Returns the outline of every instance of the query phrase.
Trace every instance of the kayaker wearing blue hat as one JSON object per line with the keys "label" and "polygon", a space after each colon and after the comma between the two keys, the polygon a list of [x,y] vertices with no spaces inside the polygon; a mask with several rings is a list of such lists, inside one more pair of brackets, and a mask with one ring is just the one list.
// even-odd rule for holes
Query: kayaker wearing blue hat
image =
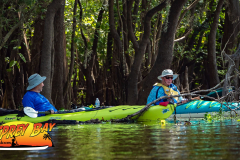
{"label": "kayaker wearing blue hat", "polygon": [[[147,104],[148,104],[160,97],[165,96],[176,95],[180,95],[180,93],[176,86],[171,82],[176,79],[178,76],[178,74],[173,74],[173,71],[170,69],[166,69],[164,70],[163,70],[161,75],[157,77],[160,81],[161,79],[161,83],[155,83],[153,86],[153,88],[150,93],[147,100]],[[161,100],[156,103],[155,104],[155,105],[159,105],[159,103],[163,105],[167,105],[169,102],[169,101],[173,103],[180,103],[178,102],[186,103],[188,100],[181,97],[175,97],[171,99],[170,98]]]}
{"label": "kayaker wearing blue hat", "polygon": [[[52,114],[55,112],[57,112],[57,110],[49,101],[49,100],[39,93],[42,91],[44,85],[43,81],[47,78],[45,76],[41,77],[39,74],[35,73],[36,74],[31,75],[28,79],[29,86],[27,87],[27,91],[22,100],[22,103],[24,107],[32,107],[34,110],[39,111],[48,111],[50,110]],[[37,115],[40,116],[42,116],[42,114]]]}

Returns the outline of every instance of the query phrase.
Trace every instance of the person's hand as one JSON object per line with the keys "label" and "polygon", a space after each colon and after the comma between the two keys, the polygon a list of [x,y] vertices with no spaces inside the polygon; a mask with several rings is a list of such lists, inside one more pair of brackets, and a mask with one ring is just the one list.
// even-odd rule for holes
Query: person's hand
{"label": "person's hand", "polygon": [[200,96],[196,97],[190,99],[192,100],[200,100]]}

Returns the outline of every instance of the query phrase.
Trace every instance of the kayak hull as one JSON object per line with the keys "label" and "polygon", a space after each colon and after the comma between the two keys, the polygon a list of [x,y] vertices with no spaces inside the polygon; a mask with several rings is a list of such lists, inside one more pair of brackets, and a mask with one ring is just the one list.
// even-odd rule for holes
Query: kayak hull
{"label": "kayak hull", "polygon": [[[176,113],[174,111],[172,116],[169,117],[173,117],[176,114],[177,117],[181,118],[204,118],[206,114],[211,113],[223,112],[223,116],[228,116],[231,114],[236,114],[228,108],[229,107],[232,109],[234,109],[240,106],[240,103],[230,102],[225,102],[221,104],[221,103],[215,101],[211,101],[195,100],[196,101],[191,101],[187,103],[179,105],[176,108]],[[237,113],[240,112],[240,110],[237,110]]]}
{"label": "kayak hull", "polygon": [[[89,110],[77,112],[69,113],[56,114],[52,114],[35,118],[31,118],[25,115],[24,117],[17,117],[17,114],[9,114],[4,116],[0,116],[0,122],[6,123],[8,122],[19,121],[23,121],[35,123],[44,122],[50,120],[70,120],[83,121],[88,121],[92,119],[106,120],[110,120],[121,119],[126,117],[141,110],[141,109],[145,107],[144,105],[137,106],[133,106],[123,105],[122,106],[118,106],[101,109],[93,110]],[[140,121],[159,120],[163,120],[168,118],[173,113],[174,109],[174,105],[169,105],[165,107],[166,106],[155,105],[157,106],[151,106],[149,109],[139,116],[136,116],[132,118]]]}

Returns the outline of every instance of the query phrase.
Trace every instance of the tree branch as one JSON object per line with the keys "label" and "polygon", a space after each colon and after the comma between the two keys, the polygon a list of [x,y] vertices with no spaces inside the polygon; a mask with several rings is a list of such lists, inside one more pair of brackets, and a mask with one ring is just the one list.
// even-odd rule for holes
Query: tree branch
{"label": "tree branch", "polygon": [[[171,98],[183,96],[201,96],[201,97],[210,99],[214,101],[216,101],[224,105],[229,108],[229,109],[234,111],[235,110],[237,109],[235,108],[236,109],[232,109],[225,104],[222,103],[226,97],[232,93],[234,92],[232,91],[227,94],[227,95],[217,99],[214,98],[206,95],[201,95],[197,93],[206,92],[208,92],[213,91],[223,83],[226,79],[225,79],[222,81],[214,87],[210,89],[206,90],[202,90],[189,93],[185,94],[176,95],[172,96],[164,96],[160,97],[152,102],[148,104],[143,108],[137,112],[133,114],[129,115],[125,118],[122,119],[129,119],[135,116],[140,115],[142,114],[150,108],[152,104],[154,104],[162,99],[169,98]],[[228,78],[234,77],[232,76]],[[238,107],[239,109],[240,107],[240,106]],[[239,73],[238,76],[240,75]]]}
{"label": "tree branch", "polygon": [[180,42],[186,39],[189,34],[191,33],[192,29],[190,29],[185,35],[180,38],[179,38],[173,41],[176,42]]}
{"label": "tree branch", "polygon": [[[85,47],[85,54],[87,51],[88,46],[87,41],[85,35],[83,33],[82,26],[81,29],[81,35],[84,41]],[[82,14],[83,14],[82,10],[82,6],[80,0],[78,0],[78,2],[80,9],[80,24],[82,24]]]}
{"label": "tree branch", "polygon": [[195,7],[195,5],[201,0],[195,0],[193,3],[184,10],[179,19],[177,27],[178,28],[183,18],[187,12],[188,11],[194,7]]}
{"label": "tree branch", "polygon": [[73,73],[74,65],[74,61],[75,55],[74,57],[75,47],[75,41],[74,43],[75,39],[76,23],[76,16],[77,4],[77,0],[75,0],[73,12],[73,22],[72,27],[73,27],[72,31],[72,35],[71,50],[71,58],[70,67],[68,75],[67,80],[64,86],[64,93],[63,97],[65,98],[68,92],[68,89],[70,85],[71,79]]}
{"label": "tree branch", "polygon": [[132,24],[132,11],[131,13],[133,2],[135,0],[131,0],[128,2],[127,9],[127,19],[128,31],[129,37],[131,41],[133,43],[133,47],[136,51],[139,47],[139,45],[134,34]]}
{"label": "tree branch", "polygon": [[1,42],[0,51],[2,48],[5,44],[14,31],[23,23],[20,21],[18,23],[14,25],[15,26],[10,29],[10,30],[3,39],[2,44]]}
{"label": "tree branch", "polygon": [[120,36],[119,36],[115,27],[114,16],[114,10],[113,8],[114,4],[114,0],[109,0],[109,18],[110,32],[111,32],[114,39],[117,43],[116,43],[119,50],[119,52],[123,52],[121,51],[122,49],[122,43],[120,39]]}

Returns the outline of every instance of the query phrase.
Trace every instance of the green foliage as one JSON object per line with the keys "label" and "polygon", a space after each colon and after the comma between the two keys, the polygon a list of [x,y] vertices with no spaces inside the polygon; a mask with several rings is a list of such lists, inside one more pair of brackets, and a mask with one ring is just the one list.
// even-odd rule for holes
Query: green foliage
{"label": "green foliage", "polygon": [[[208,53],[207,45],[214,13],[215,12],[218,0],[214,1],[213,7],[209,7],[210,1],[200,0],[193,10],[186,13],[175,33],[175,39],[184,36],[191,28],[192,30],[185,40],[174,44],[174,59],[176,59],[180,65],[176,67],[176,70],[180,70],[182,61],[187,63],[195,60],[195,66],[194,70],[198,72],[195,77],[197,79],[201,79],[203,71],[206,69],[203,62],[206,58]],[[99,11],[103,8],[105,8],[102,21],[98,33],[97,59],[100,69],[103,69],[105,63],[107,58],[107,45],[109,29],[109,14],[107,5],[103,6],[104,0],[81,0],[82,10],[82,21],[80,18],[80,9],[79,5],[77,6],[76,21],[77,21],[74,42],[75,50],[78,55],[75,58],[75,74],[79,75],[80,69],[80,63],[85,65],[87,67],[92,49]],[[26,0],[12,1],[9,4],[9,0],[1,0],[0,23],[1,33],[3,33],[0,38],[4,37],[9,30],[16,24],[19,22],[18,12],[23,16],[23,24],[17,33],[21,35],[24,30],[30,46],[32,45],[32,40],[35,33],[34,23],[40,18],[44,20],[48,5],[53,1],[51,0]],[[9,50],[13,50],[16,54],[13,61],[9,51],[6,58],[5,56],[5,61],[8,65],[8,72],[12,72],[14,67],[19,69],[22,61],[26,64],[26,59],[22,53],[18,53],[25,49],[20,46],[24,42],[19,40],[20,35],[14,34],[4,47]],[[140,41],[144,32],[143,28],[144,18],[147,11],[160,4],[163,1],[155,0],[147,0],[147,6],[142,6],[142,1],[140,1],[138,13],[136,15],[132,15],[133,25],[135,29],[134,34],[137,40]],[[75,0],[67,0],[65,6],[64,19],[64,23],[66,39],[66,54],[69,65],[70,63],[72,35],[73,13],[74,4]],[[223,26],[225,22],[225,8],[221,12],[218,28],[216,34],[216,50],[218,73],[221,78],[226,74],[226,68],[223,64],[223,59],[221,56],[221,49],[223,34]],[[153,34],[159,23],[163,24],[161,32],[166,32],[169,26],[168,18],[171,7],[171,1],[167,0],[167,6],[162,10],[153,16],[151,20],[151,31],[150,39],[152,45],[155,38]],[[127,18],[123,16],[123,3],[128,1],[119,1],[119,8],[117,8],[116,0],[114,2],[114,15],[115,27],[119,34],[122,41],[122,34],[118,12],[118,9],[121,15],[121,18]],[[126,52],[133,63],[135,51],[132,43],[128,38],[128,47]],[[184,6],[181,13],[195,1],[193,0],[189,0]],[[86,93],[82,91],[78,93],[78,97],[86,97]],[[201,80],[192,82],[197,86],[201,86]],[[82,37],[82,33],[86,37],[87,49]],[[160,14],[162,18],[160,23],[158,22],[158,17]],[[115,51],[115,43],[113,46],[113,54]],[[110,67],[105,69],[109,72],[111,71]],[[147,53],[144,58],[150,58]],[[134,2],[132,8],[132,14],[133,12]],[[151,64],[147,68],[151,69]],[[80,77],[77,77],[77,81],[79,81]],[[72,75],[72,79],[76,76]],[[84,79],[86,82],[86,78],[84,75]],[[82,103],[79,99],[78,103]],[[231,51],[234,52],[235,48]]]}
{"label": "green foliage", "polygon": [[211,113],[206,113],[204,116],[204,120],[209,121],[207,122],[218,121],[226,119],[234,119],[232,118],[238,119],[239,117],[229,114],[229,116],[224,116],[224,112],[225,113],[222,109],[221,107],[218,112],[216,112],[209,114]]}
{"label": "green foliage", "polygon": [[18,3],[21,4],[32,5],[34,2],[35,4],[37,0],[19,0]]}
{"label": "green foliage", "polygon": [[[43,6],[42,8],[43,3],[45,5],[51,1],[49,0],[40,1],[36,0],[27,0],[11,1],[11,3],[8,2],[8,0],[1,0],[0,5],[1,3],[0,20],[0,29],[1,33],[0,36],[5,37],[6,35],[12,28],[14,26],[20,22],[20,20],[19,16],[23,17],[23,24],[21,24],[17,34],[14,32],[9,36],[9,40],[5,43],[4,47],[8,49],[9,50],[16,50],[13,52],[19,52],[22,48],[20,45],[21,43],[19,38],[22,37],[23,32],[22,32],[24,29],[28,41],[30,45],[31,43],[30,38],[33,34],[34,29],[32,28],[31,28],[33,24],[36,17],[38,17],[39,13],[44,11]],[[12,57],[12,55],[8,55],[6,58],[5,56],[5,61],[8,65],[7,72],[12,72],[14,67],[16,67],[20,70],[20,62],[18,56],[17,58],[18,55],[25,64],[26,60],[23,54],[19,53],[14,55],[17,57]],[[10,60],[9,56],[10,57],[14,59],[10,61]],[[0,45],[2,45],[1,42]]]}
{"label": "green foliage", "polygon": [[227,69],[223,70],[218,70],[218,74],[222,76],[223,76],[227,73]]}
{"label": "green foliage", "polygon": [[[80,20],[80,9],[79,4],[77,8],[76,21],[77,21],[76,26],[75,37],[74,41],[75,45],[78,55],[78,61],[75,62],[78,62],[83,63],[86,68],[90,57],[89,56],[91,52],[94,38],[94,34],[96,29],[97,20],[99,12],[103,6],[103,1],[99,0],[91,0],[89,1],[81,1],[83,15],[82,16],[83,20]],[[99,66],[102,67],[105,61],[106,56],[107,52],[107,40],[109,29],[108,8],[106,8],[103,14],[103,19],[101,23],[100,29],[99,31],[97,52],[98,58]],[[66,0],[65,11],[65,23],[66,45],[66,51],[67,57],[71,57],[71,50],[72,32],[73,12],[74,4],[75,0],[68,0],[67,2]],[[86,37],[88,47],[86,50],[85,46],[86,47],[83,40],[81,30],[82,30],[85,37]],[[78,74],[79,70],[76,70],[78,71],[74,74]],[[81,92],[81,95],[78,96],[84,96]],[[67,62],[70,64],[70,61]],[[70,60],[70,58],[67,59]]]}
{"label": "green foliage", "polygon": [[[78,91],[77,99],[77,101],[78,99],[77,104],[82,104],[85,103],[80,100],[82,99],[86,99],[86,92],[82,92],[84,91],[82,89],[79,93]],[[82,98],[81,99],[81,97],[82,97]]]}
{"label": "green foliage", "polygon": [[206,113],[204,116],[204,120],[208,121],[212,121],[212,117],[211,114]]}
{"label": "green foliage", "polygon": [[14,65],[18,62],[13,60],[9,63],[9,67],[11,67],[16,66]]}
{"label": "green foliage", "polygon": [[92,104],[87,107],[91,108],[95,108],[96,107]]}
{"label": "green foliage", "polygon": [[24,62],[25,64],[26,62],[26,60],[24,56],[20,53],[18,53],[20,57]]}
{"label": "green foliage", "polygon": [[9,57],[5,57],[5,62],[8,63],[9,63]]}
{"label": "green foliage", "polygon": [[21,49],[21,46],[17,46],[13,47],[13,50],[20,49]]}

